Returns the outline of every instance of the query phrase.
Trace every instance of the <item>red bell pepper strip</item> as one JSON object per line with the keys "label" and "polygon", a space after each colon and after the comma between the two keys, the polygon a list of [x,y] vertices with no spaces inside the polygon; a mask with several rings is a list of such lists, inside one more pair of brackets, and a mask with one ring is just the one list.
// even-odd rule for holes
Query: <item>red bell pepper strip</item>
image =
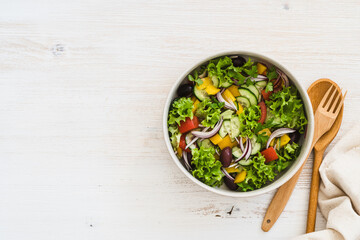
{"label": "red bell pepper strip", "polygon": [[185,136],[187,134],[182,134],[181,138],[180,139],[179,146],[182,150],[187,152],[191,152],[190,148],[185,149],[186,145]]}
{"label": "red bell pepper strip", "polygon": [[266,92],[265,89],[261,91],[261,93],[264,99],[268,101],[270,96],[273,92],[274,91],[270,91]]}
{"label": "red bell pepper strip", "polygon": [[265,163],[271,162],[272,161],[278,159],[278,156],[274,148],[272,147],[270,147],[266,149],[261,152],[261,153],[265,158],[266,159]]}
{"label": "red bell pepper strip", "polygon": [[262,124],[263,124],[266,118],[267,112],[266,106],[264,102],[263,101],[258,104],[260,107],[261,113],[261,117],[259,121],[258,122]]}
{"label": "red bell pepper strip", "polygon": [[185,133],[199,127],[199,121],[197,117],[195,116],[193,116],[193,119],[191,119],[188,117],[184,120],[186,121],[180,121],[180,124],[179,129],[180,133]]}

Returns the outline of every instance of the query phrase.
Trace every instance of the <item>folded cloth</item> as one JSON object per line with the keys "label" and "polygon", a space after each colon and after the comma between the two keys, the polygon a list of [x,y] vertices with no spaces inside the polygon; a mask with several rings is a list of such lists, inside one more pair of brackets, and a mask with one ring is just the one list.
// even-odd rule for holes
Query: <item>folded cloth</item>
{"label": "folded cloth", "polygon": [[339,240],[343,239],[350,240],[360,240],[360,126],[356,126],[347,133],[333,148],[325,157],[319,169],[321,180],[318,202],[320,210],[323,215],[327,220],[326,229],[296,237],[295,240],[317,240],[321,239],[332,240]]}

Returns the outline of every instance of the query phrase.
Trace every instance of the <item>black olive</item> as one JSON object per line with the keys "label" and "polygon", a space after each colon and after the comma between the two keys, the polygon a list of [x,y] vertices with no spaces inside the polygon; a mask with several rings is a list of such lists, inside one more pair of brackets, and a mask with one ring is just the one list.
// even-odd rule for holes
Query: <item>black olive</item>
{"label": "black olive", "polygon": [[296,143],[300,140],[300,136],[301,136],[299,132],[297,130],[296,132],[289,134],[290,139],[290,143],[296,142]]}
{"label": "black olive", "polygon": [[177,90],[177,92],[178,96],[182,97],[186,97],[191,95],[193,92],[193,86],[192,86],[189,84],[183,84],[182,86],[181,84]]}
{"label": "black olive", "polygon": [[232,58],[233,65],[236,67],[242,67],[246,62],[246,60],[241,56],[236,57],[238,58]]}
{"label": "black olive", "polygon": [[224,177],[224,182],[227,187],[231,190],[237,190],[238,186],[238,185],[234,183],[234,181],[226,177]]}
{"label": "black olive", "polygon": [[227,167],[231,165],[230,164],[232,160],[232,152],[230,147],[228,147],[224,148],[221,152],[220,156],[220,160],[223,166],[223,167]]}

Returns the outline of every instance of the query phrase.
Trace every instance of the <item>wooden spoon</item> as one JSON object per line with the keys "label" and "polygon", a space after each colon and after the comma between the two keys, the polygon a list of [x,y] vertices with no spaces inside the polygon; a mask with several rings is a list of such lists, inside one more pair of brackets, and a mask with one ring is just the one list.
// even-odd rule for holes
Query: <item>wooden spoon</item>
{"label": "wooden spoon", "polygon": [[[262,230],[266,232],[270,230],[281,214],[286,205],[288,200],[290,197],[299,177],[302,170],[306,162],[306,160],[298,171],[289,181],[280,187],[271,202],[265,215],[262,225]],[[338,85],[329,79],[319,79],[310,86],[307,92],[310,98],[313,108],[314,114],[316,110],[325,93],[329,88],[333,84],[336,88],[336,90],[340,92]],[[330,128],[329,132],[335,131],[335,135],[333,137],[332,134],[326,133],[319,139],[319,142],[330,142],[335,136],[340,126],[342,119],[343,112],[343,108],[342,108],[335,121],[333,126]],[[306,159],[309,157],[307,155]]]}
{"label": "wooden spoon", "polygon": [[[324,153],[328,145],[330,144],[337,134],[341,124],[343,115],[343,107],[340,111],[338,116],[333,125],[328,132],[323,135],[317,142],[314,147],[314,154],[313,171],[311,184],[311,188],[309,200],[308,216],[306,234],[315,231],[316,214],[318,197],[319,186],[320,182],[319,172],[319,168],[322,162]],[[315,93],[317,97],[310,97],[311,102],[314,109],[316,109],[319,104],[321,100],[321,96],[323,96],[332,83],[332,85],[336,86],[338,92],[340,89],[337,84],[333,82],[329,79],[320,79],[311,85],[308,90],[309,96],[311,89],[316,89]]]}

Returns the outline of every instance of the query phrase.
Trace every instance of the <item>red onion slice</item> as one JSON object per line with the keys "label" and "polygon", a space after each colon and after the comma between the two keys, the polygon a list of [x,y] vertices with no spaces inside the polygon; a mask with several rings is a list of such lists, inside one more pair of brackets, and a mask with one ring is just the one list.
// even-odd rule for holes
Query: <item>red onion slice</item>
{"label": "red onion slice", "polygon": [[249,145],[247,140],[246,143],[245,149],[240,157],[235,160],[235,163],[239,162],[241,160],[247,155],[249,150]]}
{"label": "red onion slice", "polygon": [[229,167],[227,168],[230,168],[240,166],[236,163],[229,165]]}
{"label": "red onion slice", "polygon": [[226,177],[231,180],[234,181],[234,179],[222,166],[221,171],[224,173],[225,177]]}
{"label": "red onion slice", "polygon": [[234,110],[235,108],[235,111],[237,111],[237,107],[235,105],[230,99],[226,98],[225,101],[226,101],[231,105]]}
{"label": "red onion slice", "polygon": [[221,116],[221,118],[211,131],[207,132],[194,131],[190,132],[196,137],[201,138],[209,138],[215,135],[220,129],[223,122],[223,118]]}
{"label": "red onion slice", "polygon": [[280,70],[278,69],[276,70],[283,82],[285,86],[286,87],[290,86],[289,85],[289,81],[288,78],[285,73],[284,73]]}
{"label": "red onion slice", "polygon": [[[188,143],[190,144],[186,145],[185,149],[186,149],[192,145],[193,143],[199,139],[199,137],[195,137]],[[206,132],[209,128],[210,127],[207,127],[205,128],[200,132]],[[189,140],[188,137],[188,135],[185,136],[187,137],[185,137],[187,141]]]}
{"label": "red onion slice", "polygon": [[185,165],[187,169],[187,170],[191,170],[191,166],[188,161],[187,154],[187,152],[183,151],[182,155],[184,160]]}
{"label": "red onion slice", "polygon": [[252,77],[251,80],[255,82],[267,80],[267,77],[263,75],[259,75],[255,78]]}
{"label": "red onion slice", "polygon": [[241,136],[239,142],[240,142],[239,145],[240,145],[240,149],[244,152],[244,148],[245,149],[243,144],[243,140]]}
{"label": "red onion slice", "polygon": [[272,140],[276,137],[278,137],[288,133],[292,133],[296,131],[296,130],[289,128],[281,128],[279,129],[278,129],[271,134],[267,142],[266,147],[267,148],[268,148]]}
{"label": "red onion slice", "polygon": [[244,160],[248,160],[251,154],[252,150],[252,145],[249,138],[247,140],[247,144],[249,147],[248,146],[248,151],[244,158],[246,159]]}
{"label": "red onion slice", "polygon": [[231,104],[224,100],[224,99],[221,94],[221,92],[218,92],[216,95],[217,98],[219,102],[221,102],[225,103],[225,108],[231,109],[235,111],[236,111],[236,107],[235,109]]}
{"label": "red onion slice", "polygon": [[215,148],[215,151],[218,156],[220,156],[220,155],[219,151]]}
{"label": "red onion slice", "polygon": [[289,85],[289,81],[287,76],[285,76],[287,75],[283,73],[282,76],[282,78],[284,82],[285,87],[288,87]]}

